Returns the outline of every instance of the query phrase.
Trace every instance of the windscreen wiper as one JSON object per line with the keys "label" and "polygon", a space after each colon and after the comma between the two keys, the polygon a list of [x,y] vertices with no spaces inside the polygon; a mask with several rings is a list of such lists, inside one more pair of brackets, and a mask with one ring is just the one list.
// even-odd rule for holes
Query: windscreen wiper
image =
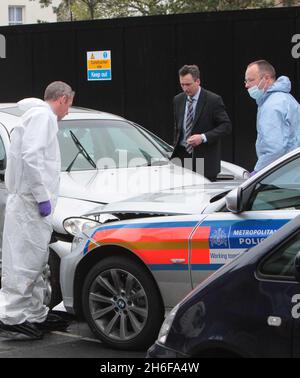
{"label": "windscreen wiper", "polygon": [[153,161],[151,160],[144,164],[139,165],[138,167],[143,167],[158,166],[162,166],[170,164],[168,160],[153,160]]}
{"label": "windscreen wiper", "polygon": [[91,165],[95,168],[97,168],[97,167],[94,161],[82,145],[75,135],[70,129],[70,134],[76,146],[79,151],[73,160],[67,168],[66,171],[69,173],[76,159],[79,154],[82,154]]}

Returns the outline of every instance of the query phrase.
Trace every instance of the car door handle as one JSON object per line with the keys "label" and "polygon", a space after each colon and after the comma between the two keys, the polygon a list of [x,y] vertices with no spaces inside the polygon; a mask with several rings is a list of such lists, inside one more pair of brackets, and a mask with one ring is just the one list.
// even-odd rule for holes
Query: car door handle
{"label": "car door handle", "polygon": [[271,326],[277,327],[281,326],[282,322],[282,319],[280,317],[274,316],[269,316],[267,320],[268,325]]}
{"label": "car door handle", "polygon": [[185,259],[177,258],[173,258],[175,259],[170,259],[171,263],[174,264],[183,264],[185,263]]}

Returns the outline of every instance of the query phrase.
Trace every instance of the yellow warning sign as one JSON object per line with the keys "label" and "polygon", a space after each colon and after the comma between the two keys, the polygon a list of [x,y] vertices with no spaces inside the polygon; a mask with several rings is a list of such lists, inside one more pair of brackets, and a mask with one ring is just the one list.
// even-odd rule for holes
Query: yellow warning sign
{"label": "yellow warning sign", "polygon": [[112,75],[111,52],[109,49],[104,51],[91,51],[87,52],[87,80],[92,81],[112,80]]}
{"label": "yellow warning sign", "polygon": [[109,59],[91,59],[89,60],[88,61],[88,69],[107,69],[111,68],[111,60]]}

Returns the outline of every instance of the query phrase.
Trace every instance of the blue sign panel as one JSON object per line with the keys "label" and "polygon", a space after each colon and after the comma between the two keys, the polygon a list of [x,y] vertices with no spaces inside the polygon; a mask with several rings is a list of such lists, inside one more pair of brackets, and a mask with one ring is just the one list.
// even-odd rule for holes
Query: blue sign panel
{"label": "blue sign panel", "polygon": [[88,80],[111,80],[111,70],[89,70],[88,73]]}

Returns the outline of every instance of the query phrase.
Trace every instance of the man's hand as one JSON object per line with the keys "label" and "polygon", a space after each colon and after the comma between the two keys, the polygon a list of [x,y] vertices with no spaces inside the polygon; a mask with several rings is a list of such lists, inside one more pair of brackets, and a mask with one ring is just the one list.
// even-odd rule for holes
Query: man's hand
{"label": "man's hand", "polygon": [[195,134],[191,136],[187,139],[187,144],[192,145],[194,147],[195,147],[201,144],[203,141],[201,134]]}
{"label": "man's hand", "polygon": [[46,201],[38,203],[39,212],[42,217],[45,217],[51,214],[51,202],[49,201]]}

